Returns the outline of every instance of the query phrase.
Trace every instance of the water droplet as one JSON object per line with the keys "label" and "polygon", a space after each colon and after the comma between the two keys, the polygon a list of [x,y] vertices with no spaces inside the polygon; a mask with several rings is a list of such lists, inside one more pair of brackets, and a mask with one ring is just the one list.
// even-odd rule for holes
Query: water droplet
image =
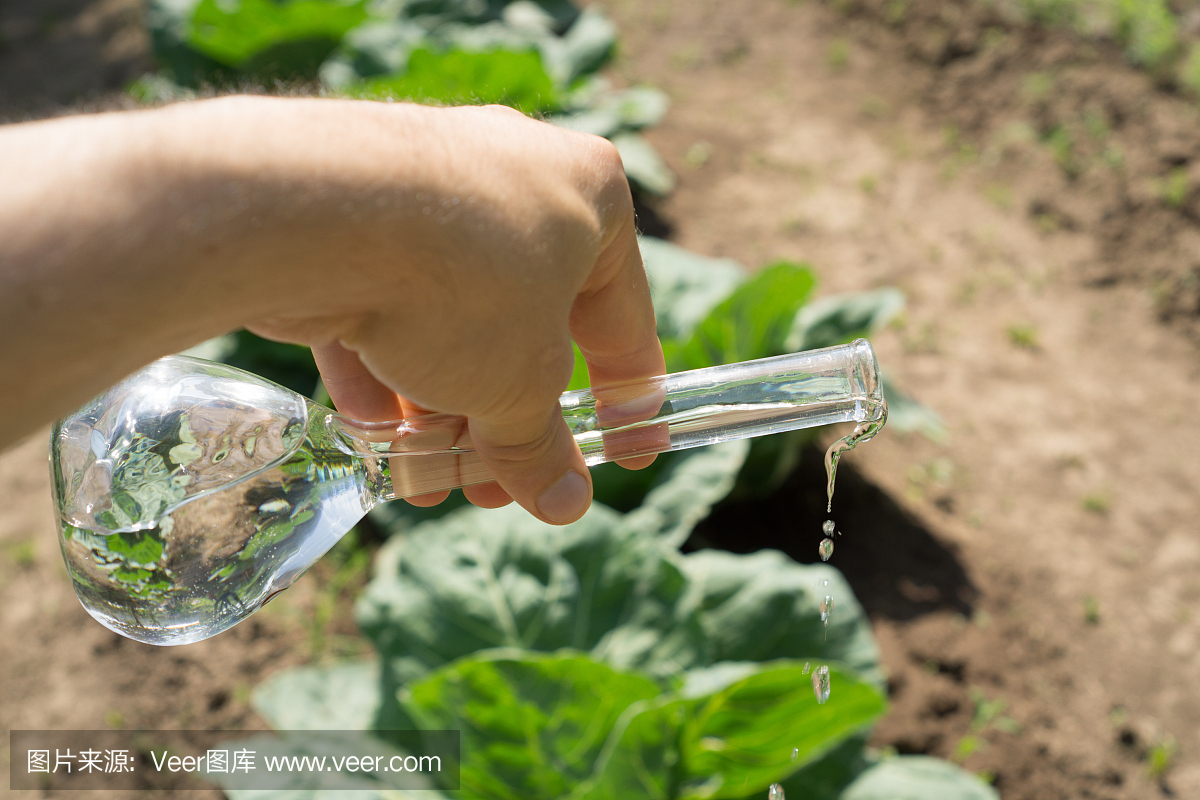
{"label": "water droplet", "polygon": [[828,538],[834,535],[835,529],[835,523],[831,520],[826,520],[823,524],[822,528],[824,533]]}
{"label": "water droplet", "polygon": [[834,602],[833,597],[826,595],[820,604],[819,608],[821,619],[824,624],[828,624],[830,618],[834,607]]}
{"label": "water droplet", "polygon": [[783,787],[777,783],[770,786],[768,794],[768,800],[785,800],[785,795]]}
{"label": "water droplet", "polygon": [[828,666],[822,665],[813,671],[811,679],[815,696],[819,704],[823,704],[829,699],[831,688],[829,670]]}
{"label": "water droplet", "polygon": [[822,561],[828,561],[833,554],[834,544],[831,538],[824,538],[820,543],[818,552]]}
{"label": "water droplet", "polygon": [[804,665],[801,673],[806,675],[810,673],[811,666],[810,662],[806,661]]}
{"label": "water droplet", "polygon": [[793,748],[791,755],[791,760],[794,764],[798,760],[799,756],[799,748]]}

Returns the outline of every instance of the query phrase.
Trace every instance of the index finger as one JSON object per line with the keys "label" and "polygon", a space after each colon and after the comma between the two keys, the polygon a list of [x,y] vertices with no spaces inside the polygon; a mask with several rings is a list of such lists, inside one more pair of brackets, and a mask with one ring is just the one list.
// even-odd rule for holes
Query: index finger
{"label": "index finger", "polygon": [[[657,336],[655,317],[647,278],[638,246],[631,205],[618,233],[598,259],[591,278],[574,301],[570,323],[571,334],[586,360],[593,387],[624,384],[664,374],[665,364],[660,341]],[[655,387],[641,395],[620,391],[620,408],[612,408],[623,423],[646,419],[658,411],[663,396]],[[644,450],[664,444],[665,431],[649,428],[637,433],[646,439]],[[654,462],[653,454],[622,460],[622,466],[638,470]],[[597,397],[602,405],[606,398]]]}

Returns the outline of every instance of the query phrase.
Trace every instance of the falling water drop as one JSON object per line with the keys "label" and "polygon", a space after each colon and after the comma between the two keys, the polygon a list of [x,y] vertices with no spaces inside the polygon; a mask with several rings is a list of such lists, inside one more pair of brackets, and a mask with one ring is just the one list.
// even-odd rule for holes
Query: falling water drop
{"label": "falling water drop", "polygon": [[785,795],[783,787],[779,784],[775,783],[770,786],[768,794],[768,800],[785,800]]}
{"label": "falling water drop", "polygon": [[826,520],[823,524],[822,528],[825,536],[830,537],[834,536],[835,528],[835,523],[831,520]]}
{"label": "falling water drop", "polygon": [[824,538],[821,542],[818,549],[819,555],[822,561],[828,561],[833,554],[834,544],[831,538]]}
{"label": "falling water drop", "polygon": [[834,606],[834,601],[832,596],[826,595],[820,604],[819,607],[822,623],[827,625],[831,616]]}
{"label": "falling water drop", "polygon": [[823,704],[829,699],[831,688],[829,670],[828,666],[822,665],[813,671],[811,679],[815,696],[819,704]]}
{"label": "falling water drop", "polygon": [[798,760],[799,756],[799,748],[793,748],[791,755],[791,760],[794,764]]}
{"label": "falling water drop", "polygon": [[810,662],[806,661],[802,670],[802,674],[809,674],[811,667]]}

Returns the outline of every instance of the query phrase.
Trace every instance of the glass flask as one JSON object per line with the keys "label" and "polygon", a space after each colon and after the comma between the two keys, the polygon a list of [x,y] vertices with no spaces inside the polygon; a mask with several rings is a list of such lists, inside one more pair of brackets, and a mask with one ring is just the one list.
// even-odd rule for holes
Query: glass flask
{"label": "glass flask", "polygon": [[[51,445],[52,485],[63,553],[72,583],[85,609],[103,625],[134,640],[159,645],[185,644],[208,638],[242,621],[302,575],[374,506],[385,501],[489,481],[492,476],[471,446],[466,418],[441,413],[375,424],[352,420],[258,376],[225,365],[183,356],[170,356],[143,368],[54,426]],[[847,345],[565,393],[560,400],[562,412],[588,464],[827,424],[852,422],[876,430],[887,412],[871,344],[861,338]]]}

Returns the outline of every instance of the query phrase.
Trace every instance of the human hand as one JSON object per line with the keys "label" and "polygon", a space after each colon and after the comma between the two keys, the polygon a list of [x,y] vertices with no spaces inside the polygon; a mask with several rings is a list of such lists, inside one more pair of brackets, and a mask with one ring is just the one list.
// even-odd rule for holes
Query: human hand
{"label": "human hand", "polygon": [[[376,421],[436,411],[466,415],[473,446],[498,480],[464,490],[475,504],[493,508],[514,499],[538,518],[561,525],[581,516],[591,498],[591,478],[557,406],[573,368],[572,338],[581,346],[594,385],[663,374],[664,364],[636,239],[631,197],[618,155],[606,140],[560,129],[501,107],[432,108],[344,101],[236,98],[211,111],[232,134],[251,124],[269,140],[245,154],[256,174],[253,207],[261,219],[253,245],[260,268],[287,281],[287,304],[246,322],[261,335],[311,345],[332,399],[347,416]],[[441,494],[411,499],[421,505],[441,502]],[[654,460],[652,456],[622,462],[635,469]]]}

